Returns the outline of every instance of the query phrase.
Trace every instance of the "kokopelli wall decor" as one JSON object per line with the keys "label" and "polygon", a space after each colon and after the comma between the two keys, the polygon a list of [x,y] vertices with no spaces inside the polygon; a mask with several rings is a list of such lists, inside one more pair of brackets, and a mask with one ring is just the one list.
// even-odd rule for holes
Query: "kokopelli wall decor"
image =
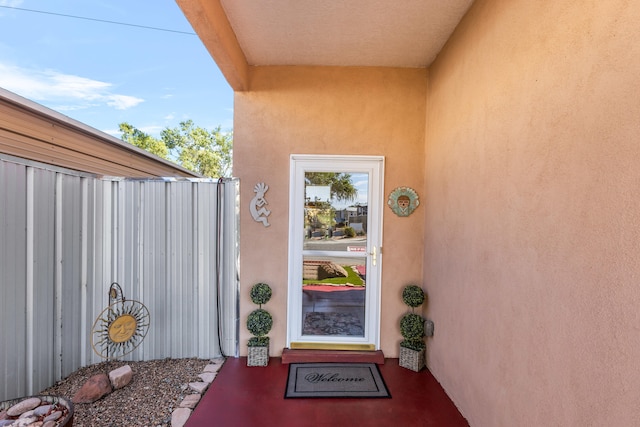
{"label": "kokopelli wall decor", "polygon": [[250,211],[253,218],[256,222],[262,222],[265,227],[267,227],[270,225],[267,218],[271,212],[266,208],[267,202],[265,199],[265,194],[269,188],[265,183],[259,183],[255,185],[254,190],[256,194],[251,201],[250,206]]}

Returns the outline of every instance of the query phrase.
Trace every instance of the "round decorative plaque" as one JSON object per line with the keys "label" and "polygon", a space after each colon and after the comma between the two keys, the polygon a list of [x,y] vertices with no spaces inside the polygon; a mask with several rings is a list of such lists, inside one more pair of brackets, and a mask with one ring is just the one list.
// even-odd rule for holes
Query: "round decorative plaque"
{"label": "round decorative plaque", "polygon": [[419,204],[419,199],[417,193],[411,187],[398,187],[391,192],[388,199],[388,205],[395,214],[399,216],[408,216],[416,209]]}

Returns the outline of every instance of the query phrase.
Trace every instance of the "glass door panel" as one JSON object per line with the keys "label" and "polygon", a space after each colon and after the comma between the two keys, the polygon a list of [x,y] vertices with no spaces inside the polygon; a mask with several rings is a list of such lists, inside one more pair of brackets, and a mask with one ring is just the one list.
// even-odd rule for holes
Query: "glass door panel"
{"label": "glass door panel", "polygon": [[[347,343],[377,345],[379,299],[378,285],[379,259],[371,256],[379,245],[380,215],[374,215],[375,224],[369,216],[369,210],[372,206],[372,193],[378,206],[380,170],[348,158],[344,162],[324,161],[306,163],[298,169],[292,169],[294,185],[291,226],[293,241],[290,238],[289,341],[297,343]],[[374,165],[381,165],[381,158],[375,158]],[[374,240],[370,238],[370,229],[374,230]],[[374,270],[373,280],[366,274]]]}
{"label": "glass door panel", "polygon": [[364,337],[366,289],[367,203],[369,175],[362,173],[340,173],[327,171],[305,172],[304,224],[302,280],[302,335],[309,337],[316,336],[353,336]]}

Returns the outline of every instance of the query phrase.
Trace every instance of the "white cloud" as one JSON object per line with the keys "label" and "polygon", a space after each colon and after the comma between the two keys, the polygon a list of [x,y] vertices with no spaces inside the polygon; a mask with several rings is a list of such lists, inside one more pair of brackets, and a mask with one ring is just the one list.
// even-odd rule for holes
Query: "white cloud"
{"label": "white cloud", "polygon": [[162,130],[164,130],[163,126],[157,125],[150,125],[146,126],[143,126],[137,129],[149,135],[153,136],[157,138],[159,137]]}
{"label": "white cloud", "polygon": [[2,87],[20,95],[38,102],[53,102],[65,104],[63,107],[55,106],[59,110],[76,110],[105,105],[120,110],[124,110],[135,106],[143,102],[143,99],[127,95],[111,93],[112,84],[74,75],[60,73],[53,70],[39,70],[27,69],[5,64],[0,64],[0,80]]}
{"label": "white cloud", "polygon": [[144,101],[142,99],[131,96],[123,95],[106,95],[107,103],[106,104],[119,110],[125,110],[135,106],[139,104]]}
{"label": "white cloud", "polygon": [[23,1],[24,0],[0,0],[0,6],[17,7],[21,5],[22,5]]}

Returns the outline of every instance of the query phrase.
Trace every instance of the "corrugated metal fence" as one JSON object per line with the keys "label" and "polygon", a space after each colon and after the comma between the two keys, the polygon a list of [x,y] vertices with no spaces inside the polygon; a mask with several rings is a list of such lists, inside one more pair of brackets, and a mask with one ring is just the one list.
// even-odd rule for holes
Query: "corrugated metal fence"
{"label": "corrugated metal fence", "polygon": [[144,360],[193,357],[206,358],[237,354],[238,314],[238,180],[135,180],[98,178],[3,156],[0,160],[0,376],[0,401],[37,393],[80,367],[103,361],[90,346],[93,322],[109,304],[108,291],[113,282],[118,282],[126,299],[139,301],[149,309],[150,325],[144,341],[124,360]]}

